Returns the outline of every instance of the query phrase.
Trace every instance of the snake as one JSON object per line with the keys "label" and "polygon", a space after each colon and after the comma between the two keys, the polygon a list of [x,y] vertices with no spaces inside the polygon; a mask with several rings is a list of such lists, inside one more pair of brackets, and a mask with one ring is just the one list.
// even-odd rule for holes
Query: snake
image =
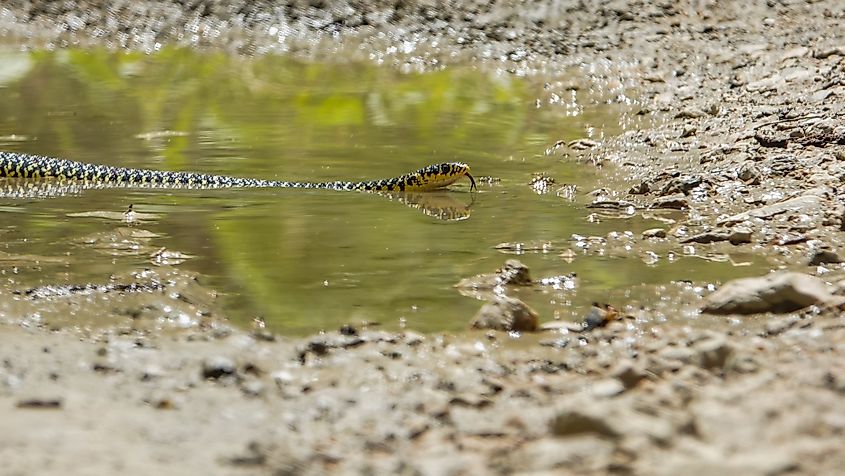
{"label": "snake", "polygon": [[129,186],[152,187],[242,188],[294,188],[378,192],[424,192],[442,189],[466,176],[470,181],[470,190],[476,190],[476,184],[467,164],[460,162],[449,162],[431,165],[397,177],[365,181],[344,181],[310,182],[271,180],[192,172],[122,167],[96,164],[25,153],[0,151],[0,177],[32,179],[50,178],[62,181],[76,181],[119,184]]}

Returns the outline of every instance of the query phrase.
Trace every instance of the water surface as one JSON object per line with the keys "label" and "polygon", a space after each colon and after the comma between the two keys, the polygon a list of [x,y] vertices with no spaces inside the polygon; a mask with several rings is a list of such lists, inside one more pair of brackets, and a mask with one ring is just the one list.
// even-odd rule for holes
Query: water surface
{"label": "water surface", "polygon": [[[156,216],[131,226],[157,234],[152,244],[194,256],[178,266],[199,273],[205,282],[219,291],[228,315],[236,323],[246,325],[261,316],[270,328],[289,333],[304,333],[364,321],[425,331],[463,329],[481,303],[452,288],[461,278],[497,269],[510,255],[494,247],[502,242],[551,242],[549,249],[520,256],[536,277],[578,273],[577,288],[520,294],[547,319],[580,314],[589,302],[625,296],[631,286],[682,279],[704,280],[738,273],[731,264],[679,257],[647,265],[638,255],[581,252],[576,236],[617,236],[619,244],[660,222],[639,216],[590,221],[586,207],[599,169],[544,150],[557,141],[618,132],[620,110],[610,105],[595,105],[582,91],[538,105],[544,85],[512,76],[459,67],[423,74],[406,74],[362,64],[309,64],[276,57],[248,59],[170,49],[151,56],[90,50],[0,54],[0,149],[51,155],[95,163],[292,180],[358,180],[395,176],[431,163],[458,160],[470,163],[476,176],[492,176],[499,180],[472,195],[465,182],[420,204],[408,207],[399,200],[369,194],[306,190],[168,190],[126,189],[94,190],[52,198],[0,198],[0,250],[11,254],[61,258],[27,264],[0,261],[4,276],[16,286],[107,281],[111,274],[152,266],[148,252],[104,252],[85,245],[87,236],[125,226],[117,221],[76,214],[94,211],[121,212],[130,207]],[[557,180],[550,193],[540,194],[527,185],[533,174],[543,172]],[[573,200],[554,192],[563,185],[577,185]],[[573,261],[560,255],[573,247],[580,255]]]}

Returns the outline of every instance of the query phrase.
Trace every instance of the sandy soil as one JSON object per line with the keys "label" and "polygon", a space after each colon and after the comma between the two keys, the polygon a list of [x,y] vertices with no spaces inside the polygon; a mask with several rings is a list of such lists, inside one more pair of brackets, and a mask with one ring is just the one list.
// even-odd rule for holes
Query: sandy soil
{"label": "sandy soil", "polygon": [[379,474],[837,474],[845,465],[845,319],[840,311],[843,277],[840,254],[845,224],[841,182],[845,167],[845,5],[840,1],[580,1],[431,2],[423,1],[194,2],[117,1],[106,11],[96,2],[9,1],[0,6],[2,40],[34,48],[97,45],[153,51],[163,44],[228,49],[243,54],[285,53],[311,57],[332,56],[340,50],[393,67],[423,69],[469,60],[548,80],[550,96],[569,87],[556,80],[558,71],[574,67],[596,87],[613,92],[650,124],[578,150],[562,146],[550,152],[575,154],[610,171],[603,207],[649,206],[685,209],[685,219],[642,238],[682,246],[740,249],[769,257],[772,262],[823,280],[803,282],[814,290],[779,289],[763,296],[810,297],[798,311],[727,316],[721,329],[688,329],[648,320],[651,309],[690,306],[677,295],[642,309],[637,319],[620,319],[586,333],[563,328],[514,338],[505,333],[479,330],[459,336],[396,334],[350,328],[298,340],[232,329],[215,320],[185,331],[128,325],[94,331],[45,329],[6,305],[0,315],[0,451],[4,474],[321,474],[329,472]]}

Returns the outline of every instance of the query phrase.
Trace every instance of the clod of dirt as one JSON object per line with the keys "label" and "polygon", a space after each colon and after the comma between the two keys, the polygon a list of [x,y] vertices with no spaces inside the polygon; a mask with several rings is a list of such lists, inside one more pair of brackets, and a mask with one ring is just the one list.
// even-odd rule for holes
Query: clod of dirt
{"label": "clod of dirt", "polygon": [[845,302],[844,298],[832,294],[832,287],[817,277],[795,272],[774,273],[769,276],[738,279],[727,283],[706,298],[701,312],[716,314],[749,314],[767,312],[792,312],[814,304],[835,305]]}
{"label": "clod of dirt", "polygon": [[477,329],[489,329],[506,331],[533,332],[538,329],[538,317],[535,311],[518,299],[502,296],[498,296],[494,301],[484,304],[472,320],[471,327]]}

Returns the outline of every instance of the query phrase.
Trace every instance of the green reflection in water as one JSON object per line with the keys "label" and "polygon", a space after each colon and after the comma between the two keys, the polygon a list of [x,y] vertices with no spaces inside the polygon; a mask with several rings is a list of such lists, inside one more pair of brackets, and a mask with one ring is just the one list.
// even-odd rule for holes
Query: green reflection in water
{"label": "green reflection in water", "polygon": [[[5,251],[68,258],[69,266],[34,266],[18,271],[15,282],[31,285],[61,282],[104,281],[113,273],[149,264],[142,255],[105,256],[78,244],[83,236],[117,226],[93,219],[66,218],[69,212],[124,209],[129,204],[162,217],[140,226],[162,235],[155,244],[197,256],[179,266],[200,272],[222,293],[231,319],[245,324],[260,314],[271,327],[287,332],[311,332],[365,320],[426,330],[462,330],[481,303],[461,295],[451,286],[463,277],[496,269],[509,257],[492,248],[500,242],[552,240],[559,247],[555,252],[522,256],[536,277],[577,272],[581,285],[576,291],[520,294],[547,319],[555,314],[582,313],[583,306],[636,284],[685,279],[704,281],[738,273],[729,264],[684,260],[648,267],[639,258],[580,257],[570,264],[558,257],[572,234],[605,236],[609,231],[640,231],[657,223],[637,218],[587,222],[584,206],[596,169],[542,154],[542,149],[557,140],[579,138],[587,126],[613,133],[619,111],[582,102],[578,117],[565,117],[562,107],[535,107],[542,86],[517,78],[458,68],[424,74],[403,74],[362,64],[307,64],[276,57],[249,59],[169,49],[151,56],[99,51],[67,51],[0,55],[0,89],[0,136],[26,136],[29,140],[0,139],[0,148],[52,155],[90,162],[296,180],[356,180],[394,176],[430,163],[454,160],[469,161],[475,174],[500,177],[500,184],[483,188],[474,198],[463,185],[441,198],[471,207],[466,221],[441,221],[385,198],[366,194],[287,190],[102,190],[46,200],[2,200]],[[537,195],[526,185],[532,173],[542,171],[580,189],[580,199],[570,203],[552,194]]]}

